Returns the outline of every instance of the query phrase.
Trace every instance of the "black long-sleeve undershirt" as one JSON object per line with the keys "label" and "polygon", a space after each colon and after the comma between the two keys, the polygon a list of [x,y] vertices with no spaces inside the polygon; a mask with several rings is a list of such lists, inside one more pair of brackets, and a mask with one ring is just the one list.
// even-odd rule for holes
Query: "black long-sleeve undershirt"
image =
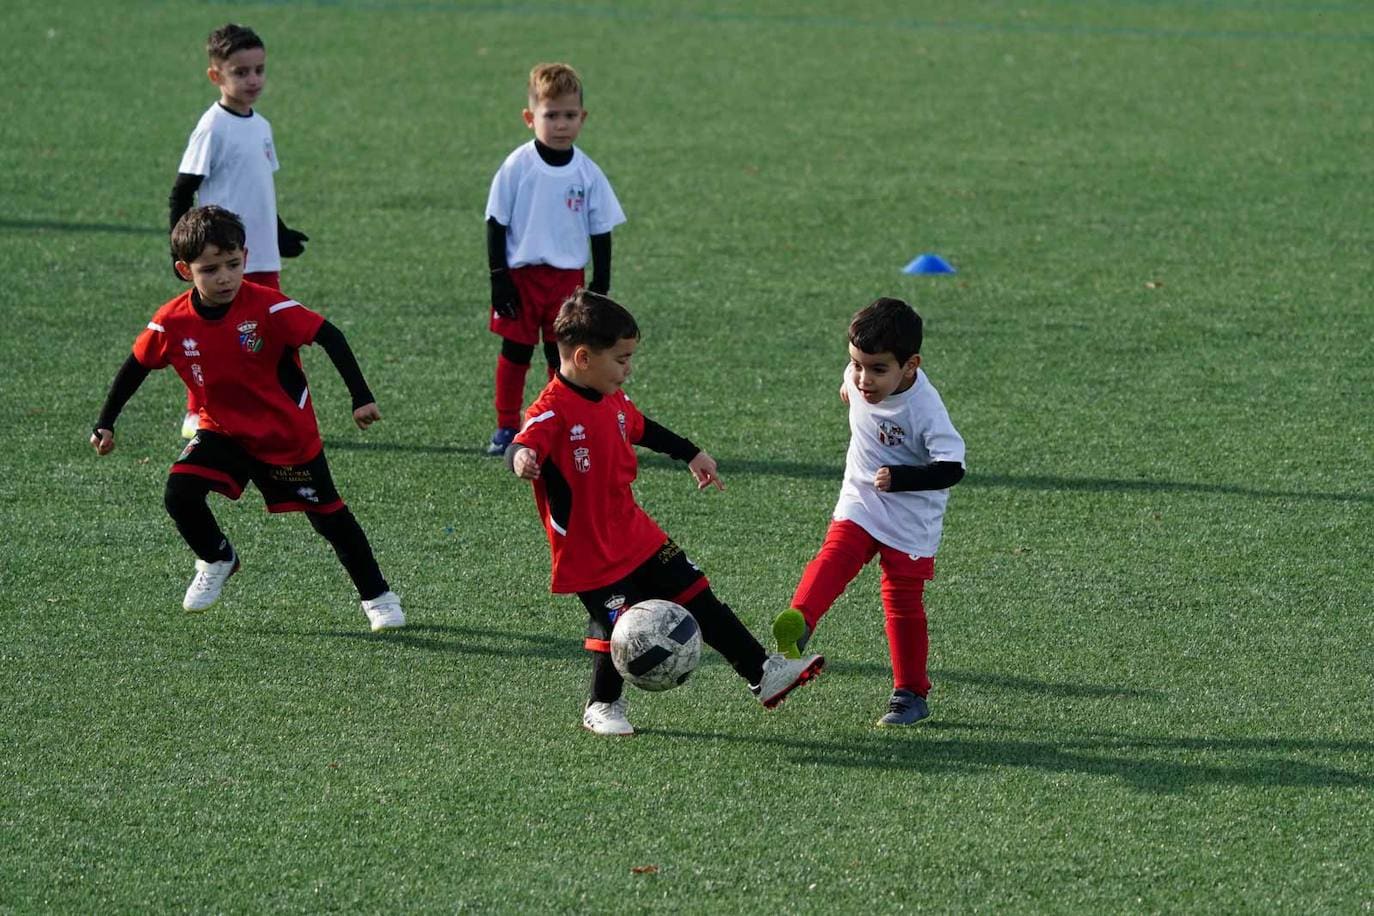
{"label": "black long-sleeve undershirt", "polygon": [[891,485],[888,492],[896,492],[945,489],[954,485],[962,479],[966,469],[957,461],[940,461],[921,466],[897,465],[885,465],[891,474]]}
{"label": "black long-sleeve undershirt", "polygon": [[93,429],[105,429],[113,431],[115,422],[123,408],[151,372],[131,353],[116,374]]}
{"label": "black long-sleeve undershirt", "polygon": [[169,195],[169,232],[174,228],[181,217],[194,206],[195,193],[203,182],[205,176],[187,173],[178,173],[173,186]]}
{"label": "black long-sleeve undershirt", "polygon": [[321,346],[329,356],[348,389],[355,409],[375,401],[354,355],[341,330],[326,320],[317,332],[313,342]]}
{"label": "black long-sleeve undershirt", "polygon": [[637,444],[680,461],[690,462],[701,450],[689,440],[669,430],[646,416],[644,420],[644,432]]}

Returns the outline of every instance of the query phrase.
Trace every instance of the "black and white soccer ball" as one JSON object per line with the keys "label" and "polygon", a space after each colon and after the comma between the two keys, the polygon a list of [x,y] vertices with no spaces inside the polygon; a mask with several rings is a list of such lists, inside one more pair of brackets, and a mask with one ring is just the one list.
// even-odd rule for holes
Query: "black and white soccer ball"
{"label": "black and white soccer ball", "polygon": [[611,657],[616,669],[628,682],[641,689],[649,691],[663,691],[679,686],[687,680],[699,664],[702,642],[700,630],[694,617],[684,608],[672,602],[659,599],[649,599],[634,605],[620,613],[615,622],[611,639]]}

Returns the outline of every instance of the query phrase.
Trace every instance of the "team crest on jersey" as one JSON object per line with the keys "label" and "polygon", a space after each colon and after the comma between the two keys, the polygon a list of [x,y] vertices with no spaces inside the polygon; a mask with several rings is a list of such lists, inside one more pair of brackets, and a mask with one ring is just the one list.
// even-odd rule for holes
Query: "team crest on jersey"
{"label": "team crest on jersey", "polygon": [[581,424],[576,424],[570,428],[569,441],[578,441],[585,440],[586,436],[585,431],[585,427]]}
{"label": "team crest on jersey", "polygon": [[201,366],[196,362],[189,367],[194,381],[197,386],[204,387],[205,383]]}
{"label": "team crest on jersey", "polygon": [[589,449],[585,447],[575,448],[573,452],[574,465],[579,472],[584,473],[589,472],[591,466]]}
{"label": "team crest on jersey", "polygon": [[270,138],[264,138],[263,145],[263,149],[265,157],[269,163],[275,163],[274,151],[272,141]]}
{"label": "team crest on jersey", "polygon": [[585,206],[585,188],[581,185],[570,185],[565,193],[565,205],[572,213],[581,213]]}
{"label": "team crest on jersey", "polygon": [[263,346],[263,340],[257,333],[258,322],[249,320],[241,323],[237,326],[241,346],[246,352],[257,354]]}
{"label": "team crest on jersey", "polygon": [[877,438],[880,443],[887,446],[899,446],[905,441],[907,433],[904,427],[885,420],[878,423]]}
{"label": "team crest on jersey", "polygon": [[620,434],[622,435],[622,439],[626,439],[626,417],[624,411],[617,411],[617,418]]}
{"label": "team crest on jersey", "polygon": [[201,355],[198,349],[198,342],[193,338],[183,338],[182,344],[185,357],[196,357]]}
{"label": "team crest on jersey", "polygon": [[319,497],[315,488],[303,486],[297,489],[298,495],[303,499],[312,503],[319,503]]}

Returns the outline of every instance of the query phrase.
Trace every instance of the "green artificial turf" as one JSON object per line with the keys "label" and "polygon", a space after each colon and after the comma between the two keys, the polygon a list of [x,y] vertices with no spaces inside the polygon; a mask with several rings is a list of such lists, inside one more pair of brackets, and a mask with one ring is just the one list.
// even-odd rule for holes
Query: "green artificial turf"
{"label": "green artificial turf", "polygon": [[[5,444],[0,471],[0,911],[1075,912],[1361,912],[1374,906],[1374,657],[1371,457],[1374,315],[1374,10],[1363,3],[1104,1],[465,3],[364,0],[201,3],[57,1],[7,8],[0,46],[0,302]],[[924,365],[968,443],[968,476],[952,493],[930,611],[933,721],[915,730],[875,730],[890,687],[876,571],[861,573],[812,642],[831,659],[825,676],[767,715],[714,653],[683,690],[629,697],[635,739],[599,740],[578,728],[587,675],[579,604],[547,593],[548,553],[527,487],[484,456],[497,340],[487,332],[483,208],[491,173],[528,134],[520,120],[525,76],[534,62],[563,59],[582,70],[590,116],[579,144],[607,171],[630,219],[615,235],[614,291],[645,329],[629,391],[645,412],[716,456],[729,490],[697,495],[684,467],[647,455],[637,494],[760,637],[820,543],[839,483],[848,429],[837,395],[848,315],[880,294],[908,297],[927,319]],[[268,517],[255,493],[213,505],[246,564],[207,615],[179,611],[193,561],[160,506],[184,400],[170,372],[151,376],[119,422],[117,451],[99,460],[84,441],[111,378],[152,310],[177,292],[165,250],[166,199],[187,134],[215,95],[204,77],[204,33],[230,19],[256,27],[267,42],[270,80],[260,107],[276,130],[279,210],[312,241],[283,271],[284,289],[344,329],[377,395],[384,422],[359,434],[328,358],[303,354],[337,484],[367,531],[412,623],[403,633],[373,638],[334,556],[299,516]],[[955,276],[907,277],[900,268],[927,250],[955,264]]]}

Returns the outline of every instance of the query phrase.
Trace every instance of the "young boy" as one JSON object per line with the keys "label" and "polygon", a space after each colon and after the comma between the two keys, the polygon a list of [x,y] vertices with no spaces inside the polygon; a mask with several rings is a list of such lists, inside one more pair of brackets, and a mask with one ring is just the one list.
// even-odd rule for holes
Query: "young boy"
{"label": "young boy", "polygon": [[486,212],[492,312],[489,328],[503,339],[496,369],[494,402],[498,426],[487,447],[488,455],[503,456],[518,428],[526,375],[541,334],[550,380],[561,361],[552,326],[561,304],[583,284],[590,242],[592,266],[591,290],[604,295],[610,290],[611,230],[626,219],[602,170],[574,145],[587,116],[580,77],[569,65],[557,63],[534,66],[528,80],[528,106],[522,116],[535,137],[508,155],[491,183]]}
{"label": "young boy", "polygon": [[[210,32],[206,48],[209,57],[208,78],[219,90],[221,98],[202,115],[186,146],[169,199],[169,232],[197,199],[200,205],[218,205],[241,216],[247,235],[247,250],[251,253],[245,269],[245,280],[279,289],[280,258],[300,256],[309,237],[284,225],[277,214],[273,173],[279,169],[270,124],[252,108],[265,86],[265,48],[259,36],[251,29],[231,23]],[[198,415],[193,390],[188,396],[187,411],[182,424],[182,437],[189,439],[196,434]]]}
{"label": "young boy", "polygon": [[313,528],[330,543],[359,591],[363,610],[374,631],[403,627],[406,621],[398,598],[383,578],[363,530],[335,490],[296,348],[317,342],[326,350],[352,394],[354,423],[363,430],[380,418],[377,406],[343,334],[321,316],[270,287],[243,281],[247,258],[244,224],[231,212],[212,206],[188,210],[170,234],[178,271],[193,287],[160,307],[134,344],[133,351],[116,376],[89,441],[102,456],[115,449],[114,426],[120,411],[151,370],[172,366],[188,388],[198,391],[199,429],[170,469],[163,501],[178,530],[197,557],[196,572],[182,603],[187,611],[204,611],[216,602],[227,579],[240,568],[239,557],[219,528],[206,502],[211,490],[236,501],[250,479],[259,488],[270,512],[304,512]]}
{"label": "young boy", "polygon": [[905,301],[883,297],[857,313],[849,324],[849,361],[839,393],[848,406],[851,437],[841,491],[824,544],[806,569],[792,599],[792,608],[778,615],[772,627],[780,649],[786,657],[798,657],[821,618],[868,561],[880,557],[881,591],[895,684],[887,713],[877,721],[880,726],[910,725],[928,717],[927,620],[923,605],[924,582],[932,578],[949,488],[964,477],[964,442],[949,419],[941,398],[921,370],[922,319]]}
{"label": "young boy", "polygon": [[560,369],[526,413],[527,420],[506,455],[516,476],[533,481],[536,501],[552,553],[552,592],[577,594],[591,616],[585,645],[592,653],[592,682],[582,726],[599,735],[631,735],[621,677],[611,662],[609,639],[618,612],[648,598],[667,599],[687,608],[695,616],[705,642],[721,653],[748,684],[766,709],[775,708],[790,691],[816,677],[825,664],[820,655],[794,660],[768,654],[732,612],[712,592],[705,576],[635,501],[631,486],[637,472],[636,444],[686,462],[700,489],[712,485],[724,490],[713,457],[643,415],[622,391],[639,338],[639,328],[629,312],[606,296],[581,289],[563,305],[554,324],[560,358]]}

